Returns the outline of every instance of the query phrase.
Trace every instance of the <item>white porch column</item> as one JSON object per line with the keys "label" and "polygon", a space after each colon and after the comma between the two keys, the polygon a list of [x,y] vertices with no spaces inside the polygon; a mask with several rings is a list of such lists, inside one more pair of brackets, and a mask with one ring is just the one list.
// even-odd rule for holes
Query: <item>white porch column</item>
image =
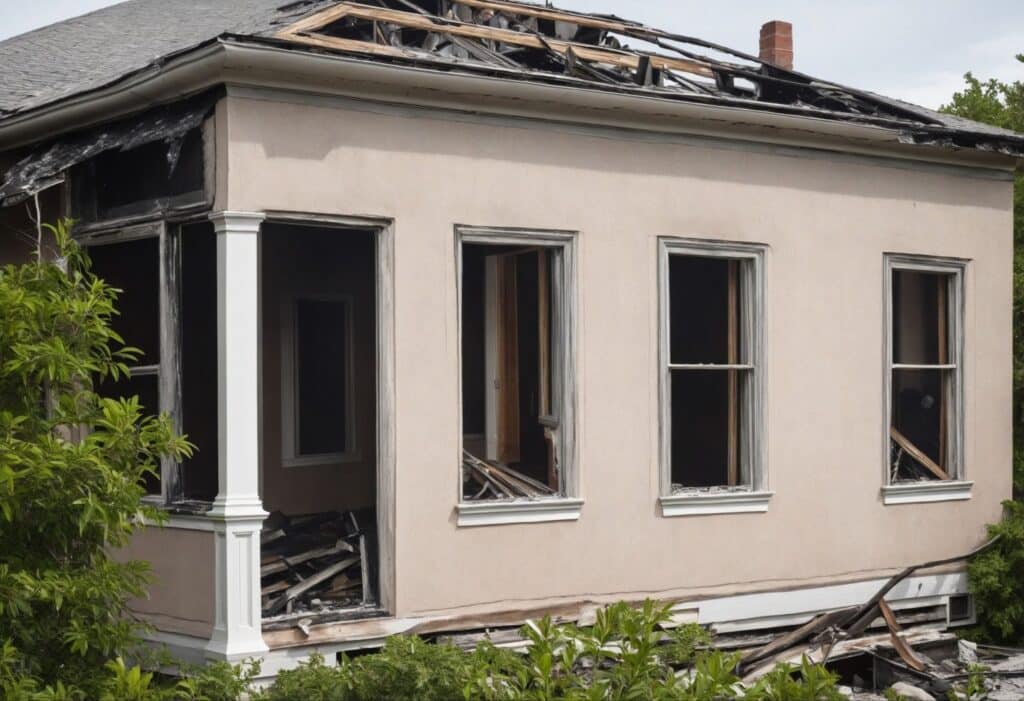
{"label": "white porch column", "polygon": [[215,570],[216,622],[207,651],[209,657],[234,661],[261,655],[267,651],[261,632],[260,577],[260,530],[265,516],[259,493],[259,352],[260,336],[259,231],[264,214],[243,212],[216,212],[210,215],[217,235],[217,303],[219,463],[219,491],[209,515],[215,522],[216,553]]}

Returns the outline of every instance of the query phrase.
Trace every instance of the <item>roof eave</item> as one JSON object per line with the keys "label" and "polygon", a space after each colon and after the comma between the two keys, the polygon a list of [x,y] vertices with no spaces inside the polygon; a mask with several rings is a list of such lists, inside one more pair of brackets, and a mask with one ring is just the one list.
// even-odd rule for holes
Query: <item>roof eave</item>
{"label": "roof eave", "polygon": [[[344,54],[306,50],[256,38],[223,37],[161,61],[102,88],[0,119],[0,150],[6,150],[168,102],[217,84],[272,88],[443,108],[659,131],[726,136],[787,145],[811,145],[847,152],[890,155],[915,160],[1010,170],[1017,164],[1012,156],[970,148],[941,148],[914,143],[921,130],[855,122],[818,115],[675,99],[639,91],[608,91],[589,87],[500,78],[450,67],[392,64]],[[937,142],[958,132],[929,127]]]}

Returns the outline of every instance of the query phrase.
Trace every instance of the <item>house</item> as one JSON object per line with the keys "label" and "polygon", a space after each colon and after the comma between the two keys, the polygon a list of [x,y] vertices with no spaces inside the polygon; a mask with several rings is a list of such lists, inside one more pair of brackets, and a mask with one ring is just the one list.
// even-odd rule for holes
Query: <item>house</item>
{"label": "house", "polygon": [[[148,489],[170,518],[139,533],[124,555],[149,560],[159,581],[134,609],[155,626],[151,638],[186,660],[262,658],[269,675],[310,655],[376,646],[388,634],[491,630],[543,615],[585,622],[602,603],[651,597],[673,602],[676,617],[737,631],[789,626],[829,609],[864,601],[895,568],[963,553],[978,543],[1010,494],[1012,174],[1024,152],[1024,136],[803,75],[792,68],[792,29],[782,21],[764,25],[760,57],[621,19],[505,0],[133,0],[0,43],[0,261],[31,256],[32,219],[71,215],[100,275],[124,291],[118,329],[145,354],[131,377],[103,390],[138,395],[148,409],[166,411],[199,448],[184,464],[167,463]],[[962,565],[913,576],[889,595],[894,608],[918,619],[961,624],[972,617]]]}

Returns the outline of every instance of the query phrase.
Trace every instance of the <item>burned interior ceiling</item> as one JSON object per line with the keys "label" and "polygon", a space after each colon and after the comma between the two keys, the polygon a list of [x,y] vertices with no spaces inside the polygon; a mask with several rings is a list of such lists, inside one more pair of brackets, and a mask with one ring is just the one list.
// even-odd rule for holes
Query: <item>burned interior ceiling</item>
{"label": "burned interior ceiling", "polygon": [[816,79],[765,62],[755,57],[711,42],[650,27],[609,15],[581,14],[538,5],[502,0],[371,0],[365,3],[342,2],[323,7],[277,32],[274,38],[316,49],[362,54],[377,60],[420,63],[492,74],[500,77],[573,84],[605,90],[638,92],[670,99],[681,99],[857,122],[898,129],[901,142],[992,150],[1015,156],[1024,155],[1024,136],[976,125],[976,132],[964,128],[969,122],[951,127],[950,118],[929,110]]}
{"label": "burned interior ceiling", "polygon": [[169,173],[175,170],[185,135],[198,127],[211,112],[223,91],[212,90],[174,105],[152,109],[140,115],[79,132],[44,144],[22,159],[5,173],[0,173],[0,207],[14,205],[62,180],[66,170],[104,152],[116,150],[127,151],[155,142],[166,142],[167,148],[166,155]]}

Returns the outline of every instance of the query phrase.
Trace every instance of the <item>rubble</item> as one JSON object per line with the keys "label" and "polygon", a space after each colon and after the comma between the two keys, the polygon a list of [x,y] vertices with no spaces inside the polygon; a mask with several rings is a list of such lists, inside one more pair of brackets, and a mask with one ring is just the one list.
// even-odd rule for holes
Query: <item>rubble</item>
{"label": "rubble", "polygon": [[373,608],[375,603],[369,575],[372,565],[369,555],[374,549],[375,532],[371,515],[348,512],[329,512],[289,517],[276,511],[267,519],[261,538],[261,585],[262,609],[265,622],[280,622],[301,627],[305,617],[343,610]]}

